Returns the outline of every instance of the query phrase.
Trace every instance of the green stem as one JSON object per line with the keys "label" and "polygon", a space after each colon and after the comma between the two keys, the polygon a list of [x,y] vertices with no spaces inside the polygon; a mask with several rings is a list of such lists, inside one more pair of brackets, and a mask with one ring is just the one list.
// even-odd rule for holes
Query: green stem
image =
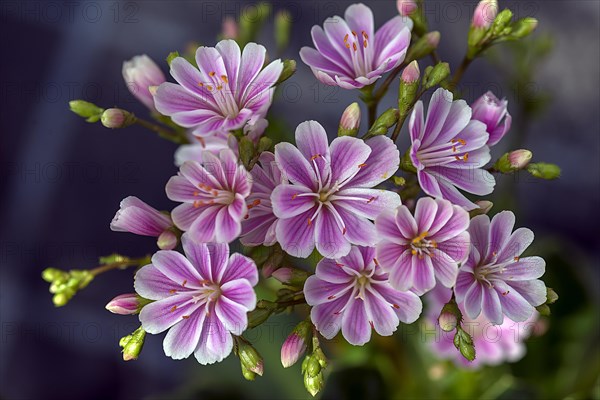
{"label": "green stem", "polygon": [[455,73],[452,80],[450,84],[450,89],[452,90],[456,89],[465,72],[473,61],[473,58],[468,58],[470,57],[465,56],[462,61],[459,67]]}
{"label": "green stem", "polygon": [[416,103],[425,92],[427,90],[421,90],[416,96],[412,103],[411,107],[408,109],[405,115],[400,115],[399,119],[396,125],[392,135],[391,138],[394,143],[397,140],[403,125],[408,115],[410,115],[411,111]]}
{"label": "green stem", "polygon": [[94,277],[108,271],[115,269],[124,269],[133,266],[140,266],[150,262],[149,256],[140,258],[134,259],[127,259],[120,261],[118,261],[100,266],[89,271]]}
{"label": "green stem", "polygon": [[185,144],[189,141],[182,135],[169,129],[167,129],[158,125],[140,118],[136,117],[135,123],[158,134],[161,137],[168,140],[178,144]]}

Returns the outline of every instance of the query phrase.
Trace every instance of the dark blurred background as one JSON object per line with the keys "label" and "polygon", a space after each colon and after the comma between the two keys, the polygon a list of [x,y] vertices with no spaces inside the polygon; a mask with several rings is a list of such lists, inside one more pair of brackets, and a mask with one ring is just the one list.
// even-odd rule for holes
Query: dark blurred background
{"label": "dark blurred background", "polygon": [[[173,50],[184,51],[190,42],[214,45],[224,17],[252,11],[253,1],[1,1],[0,5],[1,71],[0,220],[0,310],[1,326],[0,359],[0,399],[268,398],[307,398],[298,366],[284,372],[279,363],[279,346],[298,317],[282,315],[249,336],[266,358],[266,376],[253,383],[243,381],[235,356],[216,366],[200,367],[194,359],[176,362],[163,356],[162,337],[148,337],[140,360],[123,363],[117,340],[137,327],[136,318],[111,315],[103,306],[117,294],[133,291],[130,272],[114,272],[101,276],[63,308],[56,310],[40,273],[45,267],[92,268],[100,256],[116,252],[138,257],[154,250],[153,239],[110,231],[109,224],[122,198],[132,194],[163,210],[173,206],[164,194],[164,183],[177,171],[172,159],[176,146],[139,127],[110,131],[97,124],[89,124],[68,110],[67,101],[81,98],[105,107],[117,105],[143,116],[146,111],[127,91],[121,75],[122,62],[137,54],[148,54],[167,72],[165,56]],[[461,84],[464,97],[470,102],[488,90],[508,99],[515,123],[509,135],[493,150],[496,157],[509,148],[528,148],[534,152],[534,160],[558,163],[563,168],[560,180],[547,182],[521,175],[499,177],[494,211],[510,207],[518,213],[517,225],[530,227],[536,234],[535,251],[547,259],[546,281],[560,293],[545,335],[531,340],[528,354],[522,362],[499,371],[512,377],[511,397],[599,398],[599,297],[600,293],[598,211],[600,197],[599,54],[599,2],[594,0],[500,1],[501,8],[510,7],[517,17],[533,16],[540,21],[531,46],[539,51],[505,47],[474,63]],[[295,21],[290,46],[283,57],[298,59],[298,73],[282,86],[271,111],[285,120],[280,133],[290,138],[297,123],[315,118],[334,136],[342,110],[358,98],[357,93],[319,85],[297,54],[301,46],[311,45],[310,28],[332,14],[342,15],[350,1],[301,1],[273,1],[273,11],[287,7]],[[386,398],[381,376],[360,353],[343,346],[330,351],[340,357],[323,398]],[[426,12],[431,28],[442,32],[439,55],[455,69],[464,54],[469,23],[475,1],[427,1]],[[411,384],[393,389],[394,397],[432,397],[464,392],[434,391],[436,374],[422,372],[422,387]],[[366,1],[373,9],[378,27],[396,13],[395,0]],[[275,58],[271,17],[259,39]],[[393,105],[394,88],[381,105],[382,110]],[[404,377],[398,377],[398,385],[405,385]]]}

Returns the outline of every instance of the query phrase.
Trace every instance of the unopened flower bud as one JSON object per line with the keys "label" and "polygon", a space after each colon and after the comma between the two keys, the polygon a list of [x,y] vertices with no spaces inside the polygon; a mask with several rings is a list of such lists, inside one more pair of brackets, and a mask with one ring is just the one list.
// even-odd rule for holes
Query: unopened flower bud
{"label": "unopened flower bud", "polygon": [[387,134],[390,127],[394,126],[397,122],[399,117],[398,110],[391,107],[378,117],[370,129],[368,133],[372,136],[383,135]]}
{"label": "unopened flower bud", "polygon": [[136,360],[141,352],[143,347],[146,333],[144,329],[141,327],[135,331],[131,334],[124,337],[120,340],[119,344],[123,349],[123,360],[125,361]]}
{"label": "unopened flower bud", "polygon": [[518,38],[523,38],[531,34],[536,28],[538,24],[538,20],[530,17],[526,17],[517,21],[513,25],[512,30],[510,36]]}
{"label": "unopened flower bud", "polygon": [[425,88],[428,89],[433,87],[439,84],[444,80],[450,75],[450,68],[448,63],[442,62],[435,65],[426,75],[423,82]]}
{"label": "unopened flower bud", "polygon": [[239,34],[239,30],[238,25],[234,18],[230,16],[224,18],[222,25],[222,35],[223,39],[237,39]]}
{"label": "unopened flower bud", "polygon": [[116,108],[112,108],[104,111],[102,115],[101,120],[102,125],[108,128],[112,129],[123,128],[129,126],[135,122],[135,117],[133,114],[121,109]]}
{"label": "unopened flower bud", "polygon": [[101,108],[92,103],[86,101],[80,100],[71,100],[69,104],[71,111],[80,116],[81,117],[86,118],[86,122],[94,123],[98,121],[101,117],[104,111],[105,110]]}
{"label": "unopened flower bud", "polygon": [[307,321],[303,321],[297,325],[284,342],[281,349],[281,362],[284,368],[287,368],[295,364],[301,355],[306,351],[308,342],[310,340],[311,328],[311,323]]}
{"label": "unopened flower bud", "polygon": [[178,240],[177,236],[172,230],[166,230],[160,234],[157,240],[157,246],[162,250],[171,250],[175,248],[178,244]]}
{"label": "unopened flower bud", "polygon": [[495,37],[501,35],[512,19],[513,13],[508,9],[504,9],[495,18],[491,27],[492,33]]}
{"label": "unopened flower bud", "polygon": [[343,113],[340,122],[338,132],[338,136],[356,136],[358,132],[360,126],[361,118],[361,112],[359,104],[355,102],[348,106]]}
{"label": "unopened flower bud", "polygon": [[275,39],[277,48],[280,52],[284,50],[288,46],[292,25],[292,17],[290,13],[286,10],[279,10],[275,16],[274,24],[275,34]]}
{"label": "unopened flower bud", "polygon": [[442,309],[438,318],[438,322],[441,329],[446,332],[450,332],[456,329],[458,323],[461,317],[461,313],[457,306],[455,301],[450,301],[444,305]]}
{"label": "unopened flower bud", "polygon": [[305,284],[304,283],[308,277],[308,272],[300,269],[287,267],[283,267],[276,270],[272,273],[272,276],[279,281],[284,284],[292,286],[301,287]]}
{"label": "unopened flower bud", "polygon": [[130,60],[124,62],[122,68],[122,74],[125,82],[130,92],[151,111],[155,111],[153,95],[149,91],[149,86],[158,86],[166,81],[165,77],[162,71],[152,59],[146,55],[137,55]]}
{"label": "unopened flower bud", "polygon": [[297,64],[295,60],[289,59],[287,59],[283,61],[283,68],[279,78],[276,83],[276,84],[280,84],[288,79],[295,73],[297,68]]}
{"label": "unopened flower bud", "polygon": [[491,209],[493,207],[493,203],[489,201],[485,200],[479,200],[474,203],[479,207],[469,212],[470,218],[472,218],[478,215],[484,215],[488,213]]}
{"label": "unopened flower bud", "polygon": [[139,298],[136,293],[125,294],[119,295],[112,299],[105,307],[109,311],[115,314],[123,315],[127,315],[138,314],[140,305]]}
{"label": "unopened flower bud", "polygon": [[539,162],[541,163],[532,163],[527,166],[527,171],[534,177],[542,179],[551,180],[559,178],[561,174],[561,168],[554,164]]}
{"label": "unopened flower bud", "polygon": [[418,81],[420,77],[420,70],[418,64],[416,60],[413,60],[403,71],[401,77],[401,81],[406,84],[410,84]]}
{"label": "unopened flower bud", "polygon": [[529,163],[532,158],[532,151],[523,149],[513,151],[508,154],[508,160],[510,165],[513,169],[518,170],[525,168]]}
{"label": "unopened flower bud", "polygon": [[554,304],[559,298],[559,297],[555,290],[549,287],[547,287],[547,297],[546,304]]}
{"label": "unopened flower bud", "polygon": [[405,60],[407,62],[414,60],[418,60],[428,55],[432,52],[438,47],[440,39],[440,34],[437,30],[433,32],[429,32],[419,39],[410,47]]}
{"label": "unopened flower bud", "polygon": [[476,28],[484,29],[488,29],[492,24],[498,13],[498,5],[497,0],[481,0],[475,9],[472,20],[472,26]]}
{"label": "unopened flower bud", "polygon": [[415,1],[416,0],[398,0],[397,3],[397,8],[400,15],[405,16],[410,16],[416,11],[418,7]]}
{"label": "unopened flower bud", "polygon": [[257,374],[245,368],[243,364],[241,367],[243,377],[247,380],[250,381],[254,381]]}
{"label": "unopened flower bud", "polygon": [[237,343],[237,353],[241,364],[243,368],[256,374],[262,376],[264,368],[263,359],[253,346],[245,340],[241,338],[238,338]]}
{"label": "unopened flower bud", "polygon": [[399,116],[405,118],[411,109],[415,100],[419,86],[420,72],[418,64],[416,60],[414,60],[403,70],[399,87],[398,106]]}
{"label": "unopened flower bud", "polygon": [[304,375],[304,385],[307,390],[313,397],[321,391],[324,386],[324,380],[323,375],[324,374],[320,373],[315,376],[310,376],[307,372]]}

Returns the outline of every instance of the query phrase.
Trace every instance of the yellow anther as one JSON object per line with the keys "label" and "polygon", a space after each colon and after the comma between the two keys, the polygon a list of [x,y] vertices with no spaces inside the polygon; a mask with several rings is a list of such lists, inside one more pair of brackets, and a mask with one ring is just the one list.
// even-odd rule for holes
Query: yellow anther
{"label": "yellow anther", "polygon": [[222,75],[221,78],[224,83],[228,83],[228,79],[226,75]]}
{"label": "yellow anther", "polygon": [[428,234],[428,233],[429,232],[425,231],[419,235],[412,240],[412,243],[418,243],[425,238]]}
{"label": "yellow anther", "polygon": [[209,74],[210,77],[214,77],[216,73],[213,71],[212,70]]}

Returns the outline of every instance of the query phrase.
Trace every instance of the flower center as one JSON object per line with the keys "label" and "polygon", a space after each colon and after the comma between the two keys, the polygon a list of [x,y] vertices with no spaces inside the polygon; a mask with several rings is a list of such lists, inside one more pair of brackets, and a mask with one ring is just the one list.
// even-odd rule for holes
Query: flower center
{"label": "flower center", "polygon": [[437,248],[437,242],[431,238],[430,240],[426,239],[428,232],[424,231],[412,240],[410,245],[411,247],[411,253],[418,256],[421,260],[425,255],[433,257],[434,248]]}
{"label": "flower center", "polygon": [[224,75],[218,76],[213,70],[207,74],[209,81],[205,83],[199,81],[198,86],[203,87],[210,92],[221,113],[228,118],[234,118],[238,116],[239,112],[239,107],[235,98],[235,93],[230,89],[228,76]]}
{"label": "flower center", "polygon": [[194,207],[197,208],[207,205],[220,204],[224,205],[228,205],[233,203],[235,199],[235,193],[231,191],[225,190],[221,190],[215,189],[205,184],[200,183],[198,186],[199,190],[193,192],[193,196],[199,199],[193,202]]}
{"label": "flower center", "polygon": [[467,144],[466,140],[459,138],[454,138],[448,142],[441,144],[424,148],[417,151],[417,156],[420,162],[426,165],[431,165],[438,166],[457,161],[461,161],[465,162],[468,161],[469,153],[462,150]]}

